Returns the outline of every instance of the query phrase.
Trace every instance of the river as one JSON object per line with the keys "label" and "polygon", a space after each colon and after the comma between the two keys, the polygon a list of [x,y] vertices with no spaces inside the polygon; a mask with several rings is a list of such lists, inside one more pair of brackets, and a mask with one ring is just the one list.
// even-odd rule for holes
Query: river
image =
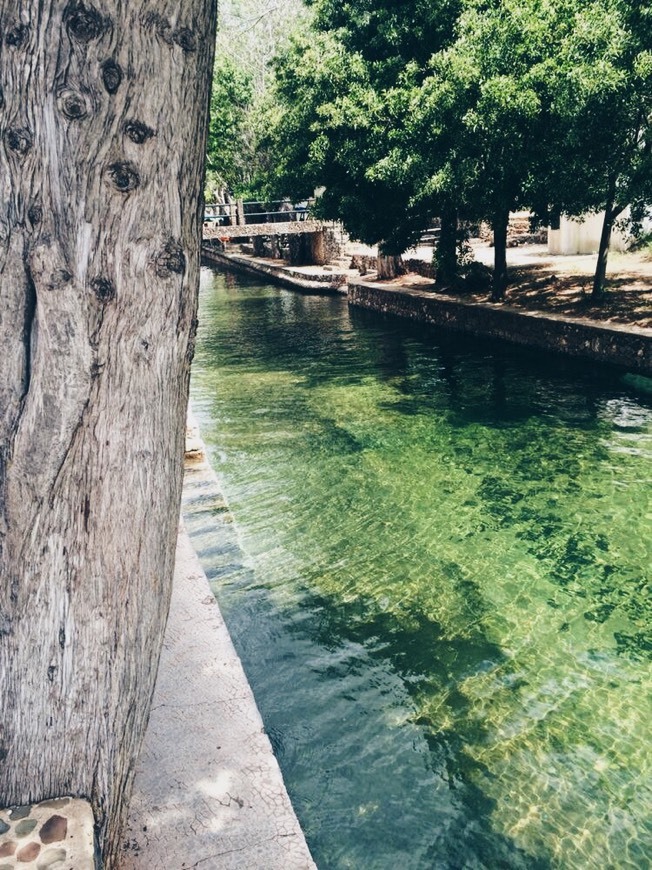
{"label": "river", "polygon": [[301,295],[246,278],[203,269],[199,328],[191,388],[193,408],[235,519],[246,568],[224,583],[212,564],[211,530],[186,519],[250,681],[301,823],[319,870],[410,870],[418,868],[639,868],[652,866],[652,670],[652,604],[649,573],[652,562],[652,398],[627,387],[615,370],[432,331],[372,313],[349,309],[345,299]]}

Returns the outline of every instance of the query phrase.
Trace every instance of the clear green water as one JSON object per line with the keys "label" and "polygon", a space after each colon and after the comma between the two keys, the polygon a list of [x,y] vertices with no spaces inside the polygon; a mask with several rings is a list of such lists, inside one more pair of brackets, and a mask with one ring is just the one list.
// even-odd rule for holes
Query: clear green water
{"label": "clear green water", "polygon": [[[652,400],[625,388],[616,373],[494,345],[435,335],[396,320],[352,310],[340,299],[308,297],[204,270],[201,300],[201,321],[192,385],[192,403],[236,521],[247,568],[225,582],[213,571],[217,594],[271,736],[293,801],[319,868],[640,868],[652,866],[652,699],[652,604],[649,573],[652,562]],[[188,521],[211,575],[211,527]]]}

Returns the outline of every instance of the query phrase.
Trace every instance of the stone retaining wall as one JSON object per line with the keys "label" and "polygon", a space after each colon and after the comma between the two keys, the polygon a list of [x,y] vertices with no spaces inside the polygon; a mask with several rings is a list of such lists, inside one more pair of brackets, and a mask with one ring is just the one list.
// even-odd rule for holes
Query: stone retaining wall
{"label": "stone retaining wall", "polygon": [[[411,272],[433,280],[436,278],[436,268],[434,264],[418,258],[402,258],[402,275]],[[351,269],[356,269],[361,275],[365,275],[371,272],[376,272],[377,268],[377,257],[363,254],[354,254],[351,259],[350,266]]]}
{"label": "stone retaining wall", "polygon": [[349,301],[351,305],[391,314],[436,326],[480,336],[506,340],[520,345],[563,353],[576,357],[615,364],[644,375],[652,375],[652,330],[620,325],[608,325],[555,315],[524,311],[503,304],[497,305],[465,301],[438,294],[389,286],[377,286],[364,281],[349,280]]}

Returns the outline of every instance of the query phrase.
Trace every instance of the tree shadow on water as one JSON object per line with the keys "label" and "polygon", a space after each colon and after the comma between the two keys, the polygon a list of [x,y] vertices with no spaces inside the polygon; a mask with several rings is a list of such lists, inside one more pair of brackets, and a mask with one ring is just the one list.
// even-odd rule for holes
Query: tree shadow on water
{"label": "tree shadow on water", "polygon": [[[438,819],[433,817],[432,842],[419,866],[455,870],[472,867],[520,870],[547,870],[551,865],[548,857],[534,856],[521,849],[512,838],[495,830],[491,824],[497,802],[484,792],[478,783],[492,776],[492,771],[465,752],[468,744],[481,745],[487,741],[488,733],[481,721],[471,714],[470,701],[461,687],[465,679],[479,672],[505,664],[505,657],[500,647],[486,638],[477,622],[477,609],[481,591],[465,579],[463,594],[469,597],[476,627],[462,634],[453,635],[437,622],[417,612],[401,618],[392,613],[377,610],[373,602],[360,600],[348,603],[322,594],[309,596],[304,603],[317,618],[309,622],[314,634],[312,638],[319,646],[332,650],[353,644],[364,649],[371,660],[399,675],[415,710],[410,722],[419,728],[429,751],[427,763],[435,777],[446,784],[452,811]],[[330,670],[329,679],[344,678],[347,664]],[[436,713],[427,702],[437,697]]]}

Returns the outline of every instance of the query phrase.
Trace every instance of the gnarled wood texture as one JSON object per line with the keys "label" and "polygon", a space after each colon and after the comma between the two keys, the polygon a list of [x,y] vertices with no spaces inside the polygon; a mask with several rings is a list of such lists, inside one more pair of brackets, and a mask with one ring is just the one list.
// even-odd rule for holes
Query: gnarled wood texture
{"label": "gnarled wood texture", "polygon": [[108,868],[116,866],[119,830],[149,709],[170,593],[182,470],[183,432],[196,309],[206,111],[216,15],[214,0],[0,0],[0,537],[0,804],[25,803],[67,793],[92,799]]}

